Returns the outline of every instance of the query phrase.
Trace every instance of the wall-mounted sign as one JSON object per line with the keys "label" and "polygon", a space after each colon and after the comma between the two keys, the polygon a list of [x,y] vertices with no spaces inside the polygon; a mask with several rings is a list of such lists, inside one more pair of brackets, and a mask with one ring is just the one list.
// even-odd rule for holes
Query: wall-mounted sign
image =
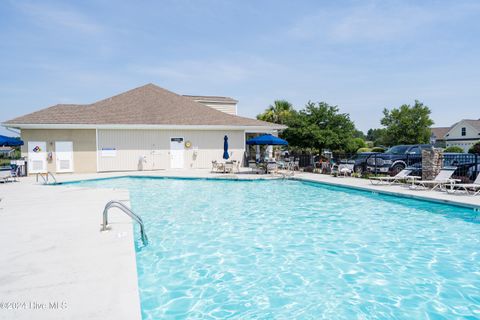
{"label": "wall-mounted sign", "polygon": [[104,157],[116,157],[116,148],[102,148],[101,151],[101,156]]}
{"label": "wall-mounted sign", "polygon": [[32,151],[36,153],[41,152],[42,152],[42,150],[37,144],[33,149]]}

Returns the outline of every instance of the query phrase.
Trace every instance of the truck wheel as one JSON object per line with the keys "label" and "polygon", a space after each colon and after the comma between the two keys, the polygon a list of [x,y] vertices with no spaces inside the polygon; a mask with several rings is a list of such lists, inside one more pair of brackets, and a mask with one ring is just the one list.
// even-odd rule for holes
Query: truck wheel
{"label": "truck wheel", "polygon": [[398,163],[394,165],[391,170],[391,175],[394,176],[404,169],[405,169],[405,165],[401,164],[402,163]]}

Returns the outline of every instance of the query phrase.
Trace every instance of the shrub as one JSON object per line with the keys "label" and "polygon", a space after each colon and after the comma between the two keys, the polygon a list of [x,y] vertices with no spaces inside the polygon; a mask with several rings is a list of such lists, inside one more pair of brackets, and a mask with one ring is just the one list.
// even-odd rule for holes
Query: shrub
{"label": "shrub", "polygon": [[480,154],[480,142],[478,142],[470,148],[468,152],[474,154]]}
{"label": "shrub", "polygon": [[445,147],[444,152],[453,153],[462,153],[464,152],[462,148],[457,146],[451,146],[446,148]]}
{"label": "shrub", "polygon": [[362,147],[361,149],[360,147],[357,151],[357,153],[368,152],[369,152],[373,149],[366,147]]}
{"label": "shrub", "polygon": [[378,152],[382,153],[385,152],[385,149],[381,147],[375,147],[370,150],[373,152]]}

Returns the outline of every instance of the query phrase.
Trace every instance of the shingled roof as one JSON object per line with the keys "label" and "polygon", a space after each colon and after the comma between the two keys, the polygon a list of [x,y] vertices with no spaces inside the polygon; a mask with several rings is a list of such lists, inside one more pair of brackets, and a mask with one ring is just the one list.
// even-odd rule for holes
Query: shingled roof
{"label": "shingled roof", "polygon": [[91,104],[83,105],[60,104],[4,122],[3,125],[36,124],[71,124],[94,125],[182,125],[242,126],[269,127],[275,130],[284,126],[248,118],[227,114],[196,102],[189,97],[182,96],[152,84],[148,84]]}
{"label": "shingled roof", "polygon": [[480,131],[480,119],[476,120],[469,119],[465,119],[464,121],[479,131]]}
{"label": "shingled roof", "polygon": [[452,127],[432,127],[430,129],[432,133],[437,139],[441,140],[445,138],[445,136],[451,128]]}

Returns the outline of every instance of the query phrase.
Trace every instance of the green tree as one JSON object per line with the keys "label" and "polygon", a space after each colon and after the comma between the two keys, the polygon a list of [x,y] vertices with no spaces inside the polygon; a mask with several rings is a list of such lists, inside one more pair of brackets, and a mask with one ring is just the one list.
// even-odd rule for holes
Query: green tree
{"label": "green tree", "polygon": [[374,147],[375,146],[384,145],[385,143],[385,133],[386,129],[382,128],[378,128],[376,129],[369,129],[367,132],[366,140],[369,141],[373,142]]}
{"label": "green tree", "polygon": [[381,120],[381,124],[386,127],[385,134],[385,141],[387,145],[408,144],[429,143],[431,133],[430,128],[434,123],[430,117],[431,112],[429,108],[422,103],[416,100],[414,106],[407,105],[405,104],[398,108],[393,108],[392,110],[384,109],[383,112],[384,116]]}
{"label": "green tree", "polygon": [[262,113],[256,116],[258,120],[260,120],[280,124],[286,124],[295,111],[293,108],[292,104],[285,100],[275,100],[273,105],[271,105]]}
{"label": "green tree", "polygon": [[469,150],[468,152],[472,154],[480,154],[480,142],[478,142],[472,146]]}
{"label": "green tree", "polygon": [[351,145],[351,141],[355,132],[355,127],[348,114],[343,113],[339,113],[339,108],[336,106],[331,106],[324,102],[316,104],[312,102],[307,102],[305,109],[293,115],[287,123],[288,128],[283,133],[283,137],[288,141],[290,145],[305,148],[311,148],[317,150],[321,153],[324,149],[337,150],[347,150]]}
{"label": "green tree", "polygon": [[367,145],[365,141],[361,138],[352,138],[354,139],[350,139],[348,144],[347,146],[347,150],[345,151],[352,153],[358,152],[359,149],[362,149],[367,147]]}
{"label": "green tree", "polygon": [[366,140],[366,136],[363,131],[359,130],[356,129],[353,135],[354,138],[361,138],[362,140]]}
{"label": "green tree", "polygon": [[463,153],[463,149],[461,147],[455,146],[451,146],[446,148],[445,147],[444,152],[453,153]]}

